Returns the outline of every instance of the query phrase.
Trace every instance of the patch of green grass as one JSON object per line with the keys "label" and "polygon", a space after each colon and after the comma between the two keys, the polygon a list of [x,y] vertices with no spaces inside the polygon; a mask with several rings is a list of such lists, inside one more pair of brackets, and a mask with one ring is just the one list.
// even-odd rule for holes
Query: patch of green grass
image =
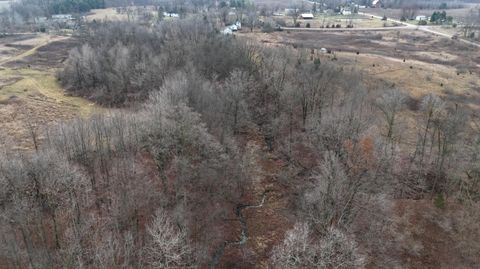
{"label": "patch of green grass", "polygon": [[20,80],[12,84],[5,86],[0,89],[0,101],[4,101],[14,96],[21,98],[32,98],[41,95],[54,100],[58,103],[67,106],[74,107],[80,116],[88,116],[100,108],[94,105],[93,103],[79,97],[66,96],[63,90],[56,79],[53,70],[44,71],[29,69],[19,69],[15,70],[11,69],[0,70],[0,77],[5,79],[14,78],[21,78]]}
{"label": "patch of green grass", "polygon": [[444,194],[438,193],[440,194],[437,194],[434,200],[434,204],[436,207],[440,209],[444,209],[445,207],[445,199],[443,195]]}

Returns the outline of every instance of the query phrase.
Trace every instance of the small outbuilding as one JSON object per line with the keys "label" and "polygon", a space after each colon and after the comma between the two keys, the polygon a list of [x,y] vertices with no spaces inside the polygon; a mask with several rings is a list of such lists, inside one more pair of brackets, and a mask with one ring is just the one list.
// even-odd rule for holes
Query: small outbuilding
{"label": "small outbuilding", "polygon": [[314,19],[314,15],[311,13],[303,13],[299,16],[303,19]]}
{"label": "small outbuilding", "polygon": [[418,21],[427,21],[428,19],[428,17],[423,15],[418,15],[420,16],[416,16],[415,20]]}

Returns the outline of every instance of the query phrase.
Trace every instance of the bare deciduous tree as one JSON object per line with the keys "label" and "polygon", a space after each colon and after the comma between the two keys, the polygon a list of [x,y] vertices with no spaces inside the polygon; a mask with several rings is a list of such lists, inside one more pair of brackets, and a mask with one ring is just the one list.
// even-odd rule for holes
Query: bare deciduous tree
{"label": "bare deciduous tree", "polygon": [[405,95],[398,90],[394,89],[388,91],[382,95],[377,101],[377,106],[382,113],[384,117],[387,126],[387,130],[386,137],[390,140],[393,138],[396,121],[398,114],[403,108],[405,100]]}
{"label": "bare deciduous tree", "polygon": [[225,125],[231,125],[234,134],[238,134],[239,128],[242,123],[244,124],[248,119],[249,115],[248,116],[249,111],[246,102],[246,97],[249,91],[253,86],[254,82],[248,74],[238,70],[236,70],[231,73],[230,77],[226,80],[224,90],[224,96],[225,106],[224,110],[227,117],[227,122],[225,122]]}
{"label": "bare deciduous tree", "polygon": [[165,212],[161,210],[158,210],[147,230],[150,237],[149,239],[149,243],[144,251],[145,258],[149,268],[173,268],[171,269],[179,268],[195,268],[193,252],[187,240],[185,232],[176,228]]}
{"label": "bare deciduous tree", "polygon": [[333,227],[328,229],[323,237],[315,240],[311,233],[307,224],[303,223],[297,223],[292,230],[287,231],[285,238],[282,244],[275,247],[271,258],[272,268],[286,269],[315,268],[329,268],[344,269],[363,268],[363,259],[358,253],[355,242],[349,238],[341,231]]}
{"label": "bare deciduous tree", "polygon": [[422,134],[420,134],[420,143],[419,147],[420,163],[423,163],[425,152],[425,147],[426,149],[428,135],[435,122],[439,121],[445,111],[445,104],[437,95],[429,94],[422,99],[421,108],[424,115],[425,126]]}
{"label": "bare deciduous tree", "polygon": [[321,233],[326,230],[331,226],[340,226],[348,224],[354,214],[355,206],[355,198],[361,185],[361,181],[356,179],[351,178],[346,174],[345,170],[338,157],[332,152],[325,152],[323,163],[319,168],[319,172],[313,177],[315,181],[312,187],[305,193],[302,205],[305,218],[311,223],[315,229]]}
{"label": "bare deciduous tree", "polygon": [[253,32],[253,30],[256,26],[258,21],[258,12],[256,7],[254,3],[249,3],[251,4],[247,4],[246,11],[246,23],[250,29],[251,32]]}

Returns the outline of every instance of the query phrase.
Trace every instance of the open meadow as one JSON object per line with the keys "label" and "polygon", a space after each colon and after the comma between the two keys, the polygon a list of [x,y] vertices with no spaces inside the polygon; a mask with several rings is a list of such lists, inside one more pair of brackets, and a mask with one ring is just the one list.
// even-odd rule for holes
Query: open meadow
{"label": "open meadow", "polygon": [[[345,15],[326,14],[322,13],[323,14],[316,14],[314,19],[297,19],[296,21],[300,23],[300,27],[304,28],[309,24],[311,28],[326,28],[334,26],[339,25],[343,28],[351,25],[355,28],[376,28],[398,26],[398,24],[387,21],[382,21],[381,19],[359,14]],[[294,27],[294,21],[292,16],[274,16],[274,20],[280,20],[285,21],[286,25],[290,27]]]}
{"label": "open meadow", "polygon": [[[453,16],[456,21],[463,22],[468,15],[471,9],[478,6],[480,4],[470,4],[464,3],[461,8],[454,8],[445,10],[448,16]],[[362,10],[362,12],[374,14],[380,16],[386,16],[390,18],[400,19],[402,15],[402,10],[399,8],[367,8]],[[416,11],[417,15],[423,15],[428,17],[431,16],[434,11],[438,11],[441,9],[420,9]]]}
{"label": "open meadow", "polygon": [[24,150],[33,149],[34,145],[33,136],[40,142],[43,138],[45,128],[59,122],[75,118],[88,116],[98,109],[94,104],[84,99],[67,95],[59,85],[55,74],[57,69],[68,56],[69,50],[78,43],[73,38],[43,34],[28,34],[1,38],[0,39],[0,146],[15,150]]}
{"label": "open meadow", "polygon": [[[314,54],[312,59],[317,57],[322,62],[334,61],[345,67],[360,71],[363,75],[366,84],[373,87],[371,94],[375,96],[383,94],[374,86],[387,84],[392,88],[398,88],[409,96],[410,111],[409,115],[414,117],[419,108],[422,98],[433,93],[461,106],[467,108],[474,115],[480,112],[480,52],[477,48],[457,41],[435,36],[431,34],[413,30],[394,30],[377,32],[306,32],[286,31],[270,33],[244,33],[239,36],[254,39],[259,42],[272,46],[281,46],[294,47],[308,55]],[[407,128],[408,132],[404,133],[403,139],[410,142],[415,140],[417,131],[412,128]],[[322,48],[331,53],[321,53]]]}

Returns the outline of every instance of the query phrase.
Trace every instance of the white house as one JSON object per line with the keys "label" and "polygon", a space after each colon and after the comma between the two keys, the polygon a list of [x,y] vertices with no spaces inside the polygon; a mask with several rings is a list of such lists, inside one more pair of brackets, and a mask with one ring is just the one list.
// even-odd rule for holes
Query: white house
{"label": "white house", "polygon": [[415,20],[418,21],[427,21],[428,19],[428,17],[423,15],[418,15],[420,16],[416,16]]}
{"label": "white house", "polygon": [[240,30],[242,29],[242,25],[240,21],[237,21],[235,24],[235,25],[239,31]]}
{"label": "white house", "polygon": [[383,1],[381,0],[373,0],[371,6],[371,7],[376,8],[381,8],[383,5]]}
{"label": "white house", "polygon": [[348,8],[342,8],[341,12],[340,13],[345,16],[346,15],[352,15],[352,11]]}
{"label": "white house", "polygon": [[299,16],[303,19],[314,19],[314,15],[311,13],[304,13]]}

